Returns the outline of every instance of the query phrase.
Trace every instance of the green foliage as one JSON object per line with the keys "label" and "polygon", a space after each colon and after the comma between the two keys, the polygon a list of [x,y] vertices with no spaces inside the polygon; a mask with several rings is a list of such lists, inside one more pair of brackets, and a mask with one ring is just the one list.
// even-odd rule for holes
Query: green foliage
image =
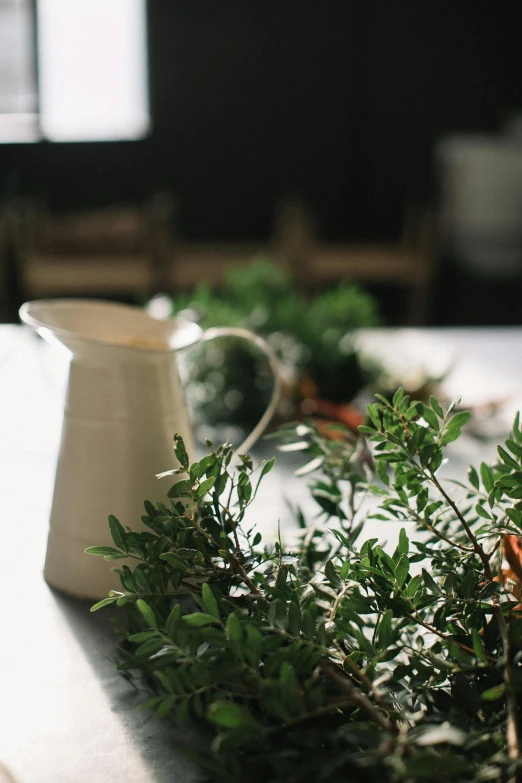
{"label": "green foliage", "polygon": [[[228,273],[223,287],[217,292],[203,284],[190,294],[176,299],[173,306],[173,315],[187,309],[206,327],[225,326],[246,327],[265,337],[292,374],[311,379],[317,388],[318,396],[331,400],[350,400],[363,385],[366,378],[361,369],[350,335],[357,328],[375,326],[378,322],[376,304],[372,297],[354,285],[340,284],[334,288],[310,297],[301,294],[295,282],[281,265],[268,260],[259,260],[243,266],[232,268]],[[272,384],[270,374],[257,352],[240,341],[234,342],[227,340],[192,353],[192,359],[188,359],[189,376],[187,398],[194,407],[201,410],[207,423],[231,421],[249,426],[257,421],[268,400]]]}
{"label": "green foliage", "polygon": [[[254,467],[249,457],[234,455],[228,443],[217,448],[176,478],[169,505],[145,503],[144,532],[127,531],[111,516],[110,525],[115,547],[94,547],[89,551],[110,560],[130,553],[137,566],[118,569],[123,587],[93,608],[115,603],[127,618],[128,630],[121,638],[118,669],[152,692],[144,707],[178,721],[194,720],[207,728],[213,738],[208,754],[196,757],[214,781],[288,781],[410,783],[456,781],[515,781],[519,780],[520,702],[522,687],[522,615],[518,608],[520,586],[502,579],[502,544],[506,536],[519,536],[522,525],[522,435],[517,416],[510,439],[499,450],[499,463],[470,469],[468,484],[448,483],[438,476],[447,444],[458,438],[469,414],[444,410],[433,397],[428,404],[413,402],[399,389],[391,402],[382,397],[371,407],[360,439],[336,429],[337,440],[323,437],[308,423],[283,429],[284,448],[304,450],[310,458],[310,491],[319,511],[312,525],[295,509],[302,532],[299,546],[288,552],[280,542],[266,544],[247,521],[262,476],[273,466],[273,460]],[[358,544],[366,520],[397,520],[402,526],[395,551],[388,551],[374,538]],[[176,453],[183,456],[181,440],[176,437]]]}

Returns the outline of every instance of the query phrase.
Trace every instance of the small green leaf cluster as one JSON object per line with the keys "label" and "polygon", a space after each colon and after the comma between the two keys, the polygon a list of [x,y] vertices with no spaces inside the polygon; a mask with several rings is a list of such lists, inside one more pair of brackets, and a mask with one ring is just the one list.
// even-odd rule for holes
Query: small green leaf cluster
{"label": "small green leaf cluster", "polygon": [[[362,781],[417,783],[424,781],[516,781],[519,775],[520,699],[522,692],[522,618],[519,586],[502,577],[502,544],[507,536],[519,536],[522,513],[522,435],[517,417],[510,438],[499,449],[499,464],[470,469],[468,483],[448,482],[439,476],[447,445],[458,438],[470,415],[451,406],[445,411],[433,397],[428,404],[412,401],[400,389],[390,401],[382,397],[370,408],[359,439],[336,430],[337,440],[324,437],[309,423],[285,428],[283,449],[304,450],[310,458],[305,471],[318,514],[310,524],[298,508],[295,515],[302,529],[299,544],[289,551],[281,542],[265,542],[247,520],[260,482],[275,463],[272,459],[255,467],[249,456],[235,454],[226,443],[191,465],[178,435],[174,446],[180,467],[167,504],[145,502],[144,532],[127,531],[114,517],[108,519],[115,547],[93,547],[89,551],[109,559],[134,558],[137,566],[118,568],[123,588],[92,608],[110,603],[120,606],[128,624],[120,641],[118,667],[125,676],[139,680],[151,694],[143,706],[177,721],[192,720],[211,732],[211,749],[196,758],[215,781]],[[365,522],[374,519],[402,524],[395,550],[383,546],[375,537],[358,544]]]}

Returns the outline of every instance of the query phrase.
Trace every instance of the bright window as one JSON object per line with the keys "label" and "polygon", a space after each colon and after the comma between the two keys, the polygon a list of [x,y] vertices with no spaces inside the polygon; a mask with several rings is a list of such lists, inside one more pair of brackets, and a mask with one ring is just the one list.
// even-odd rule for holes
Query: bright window
{"label": "bright window", "polygon": [[0,141],[10,142],[33,141],[43,138],[53,141],[102,141],[138,139],[146,135],[150,124],[148,101],[148,89],[145,0],[37,0],[37,23],[35,28],[32,0],[0,0]]}

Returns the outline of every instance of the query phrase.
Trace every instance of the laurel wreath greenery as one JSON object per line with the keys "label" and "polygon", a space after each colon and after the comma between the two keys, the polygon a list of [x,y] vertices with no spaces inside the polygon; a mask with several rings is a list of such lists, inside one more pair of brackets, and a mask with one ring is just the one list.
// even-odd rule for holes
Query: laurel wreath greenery
{"label": "laurel wreath greenery", "polygon": [[[179,466],[168,504],[145,502],[142,532],[127,530],[112,516],[109,520],[115,547],[91,547],[88,552],[112,560],[133,558],[135,565],[118,568],[123,587],[92,608],[112,605],[125,620],[118,647],[118,670],[150,692],[143,706],[176,721],[191,721],[211,736],[208,753],[192,754],[213,781],[419,782],[520,780],[520,697],[522,690],[521,532],[522,528],[522,436],[518,416],[495,465],[470,468],[467,483],[444,481],[439,472],[447,445],[458,438],[470,414],[442,408],[433,396],[428,404],[412,401],[400,389],[391,401],[382,397],[369,407],[367,422],[357,439],[337,427],[325,438],[310,424],[291,425],[279,433],[287,449],[301,449],[310,455],[310,490],[320,514],[309,524],[299,510],[300,544],[289,551],[281,541],[263,544],[261,534],[249,525],[249,511],[262,478],[273,468],[273,458],[254,467],[251,457],[235,454],[229,444],[221,445],[191,465],[180,436],[173,443]],[[375,538],[358,543],[368,519],[404,521],[396,550],[388,553]]]}

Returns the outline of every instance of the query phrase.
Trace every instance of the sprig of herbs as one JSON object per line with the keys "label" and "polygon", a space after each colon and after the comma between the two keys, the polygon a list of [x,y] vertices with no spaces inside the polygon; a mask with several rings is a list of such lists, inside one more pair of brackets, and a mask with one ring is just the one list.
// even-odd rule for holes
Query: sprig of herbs
{"label": "sprig of herbs", "polygon": [[[94,547],[87,551],[112,559],[134,557],[136,566],[118,568],[123,588],[92,608],[113,604],[121,607],[128,625],[120,643],[118,669],[127,676],[139,680],[152,692],[144,706],[178,721],[197,720],[212,731],[212,749],[196,758],[215,781],[367,781],[416,783],[422,781],[519,781],[520,699],[522,688],[522,566],[513,568],[513,552],[522,530],[522,436],[518,416],[495,465],[470,468],[468,483],[446,482],[439,475],[447,444],[457,439],[469,416],[430,399],[429,404],[413,402],[400,389],[390,401],[381,396],[368,410],[368,419],[358,439],[336,427],[332,438],[320,435],[311,423],[284,429],[285,448],[309,453],[310,490],[320,516],[309,526],[300,510],[295,511],[303,532],[298,546],[288,552],[280,542],[263,544],[261,535],[248,525],[248,512],[263,476],[273,467],[273,459],[255,467],[248,456],[235,457],[229,444],[222,445],[191,466],[179,435],[174,441],[180,476],[169,492],[170,504],[145,503],[144,532],[127,531],[113,516],[109,519],[115,547]],[[376,538],[357,543],[368,519],[404,522],[395,551],[388,552]],[[510,556],[511,571],[502,568],[503,551]],[[411,542],[405,527],[418,531]]]}

